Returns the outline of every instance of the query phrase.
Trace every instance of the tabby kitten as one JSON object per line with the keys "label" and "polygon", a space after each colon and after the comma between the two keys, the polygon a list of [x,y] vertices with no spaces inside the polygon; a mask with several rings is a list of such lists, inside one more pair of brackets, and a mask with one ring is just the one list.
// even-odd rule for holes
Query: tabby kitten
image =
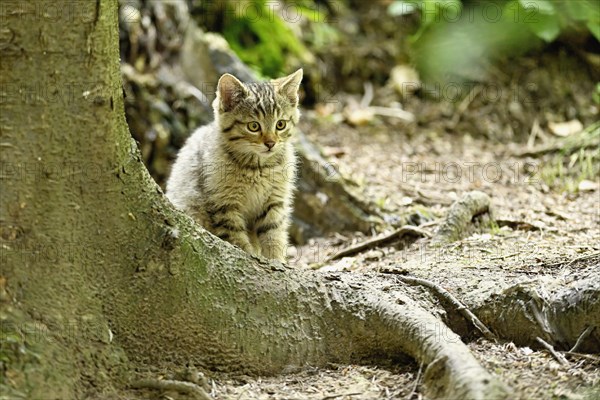
{"label": "tabby kitten", "polygon": [[296,159],[290,139],[292,129],[299,121],[298,92],[303,73],[301,69],[291,75],[271,81],[256,83],[243,83],[230,74],[225,74],[219,79],[216,98],[213,103],[215,121],[196,130],[181,149],[173,166],[166,190],[167,196],[176,207],[187,213],[210,232],[252,254],[285,261],[288,239],[287,232],[291,210],[292,193],[296,171]]}

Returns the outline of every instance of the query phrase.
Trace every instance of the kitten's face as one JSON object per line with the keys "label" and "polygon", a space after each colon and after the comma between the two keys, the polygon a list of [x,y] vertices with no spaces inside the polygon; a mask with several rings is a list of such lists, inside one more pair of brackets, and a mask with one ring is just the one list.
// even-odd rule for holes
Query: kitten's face
{"label": "kitten's face", "polygon": [[228,150],[242,157],[262,159],[267,159],[282,152],[285,144],[291,135],[292,129],[297,123],[299,118],[298,101],[298,90],[302,76],[302,69],[289,76],[266,82],[244,84],[231,75],[227,74],[223,75],[219,81],[217,91],[217,97],[214,104],[215,113]]}

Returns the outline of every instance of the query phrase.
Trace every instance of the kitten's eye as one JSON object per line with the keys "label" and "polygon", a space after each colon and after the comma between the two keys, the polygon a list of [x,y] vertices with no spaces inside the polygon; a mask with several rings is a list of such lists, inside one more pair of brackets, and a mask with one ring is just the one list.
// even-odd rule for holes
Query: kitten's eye
{"label": "kitten's eye", "polygon": [[278,120],[276,124],[276,128],[279,130],[281,130],[285,129],[286,125],[286,121],[282,120]]}
{"label": "kitten's eye", "polygon": [[260,125],[258,122],[254,121],[251,122],[247,124],[247,129],[251,132],[256,132],[260,130]]}

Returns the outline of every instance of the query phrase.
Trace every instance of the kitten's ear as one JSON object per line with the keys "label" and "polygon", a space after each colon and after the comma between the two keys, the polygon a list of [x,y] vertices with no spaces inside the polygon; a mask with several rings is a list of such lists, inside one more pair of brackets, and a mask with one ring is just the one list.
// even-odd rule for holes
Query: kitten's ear
{"label": "kitten's ear", "polygon": [[285,96],[290,102],[293,106],[297,106],[299,101],[298,91],[299,91],[301,81],[303,77],[303,69],[300,69],[295,72],[285,77],[280,78],[273,81],[273,85],[275,86],[277,92]]}
{"label": "kitten's ear", "polygon": [[222,75],[218,82],[217,89],[217,94],[218,94],[220,110],[226,112],[233,110],[238,103],[248,95],[248,92],[243,83],[232,75],[226,73]]}

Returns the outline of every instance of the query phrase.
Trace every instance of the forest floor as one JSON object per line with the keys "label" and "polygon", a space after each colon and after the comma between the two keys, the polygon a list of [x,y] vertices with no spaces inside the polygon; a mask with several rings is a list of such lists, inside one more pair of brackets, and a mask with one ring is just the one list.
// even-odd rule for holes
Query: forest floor
{"label": "forest floor", "polygon": [[[305,110],[299,127],[362,196],[378,207],[383,224],[371,233],[341,232],[309,240],[305,245],[289,248],[289,264],[296,267],[353,273],[400,271],[439,284],[466,304],[484,303],[489,297],[520,285],[537,285],[549,293],[588,277],[600,268],[600,193],[598,176],[589,173],[589,164],[599,159],[578,153],[558,163],[552,157],[520,156],[528,142],[534,146],[548,144],[553,138],[546,127],[551,123],[580,119],[583,127],[598,119],[598,105],[589,105],[597,78],[592,77],[584,62],[560,47],[537,56],[519,58],[495,69],[489,87],[471,89],[458,104],[430,99],[422,93],[402,100],[389,86],[377,88],[368,103],[389,109],[399,102],[416,117],[411,124],[391,117],[376,117],[359,126],[349,125],[348,106],[363,104],[366,96],[336,94],[325,98],[334,102],[316,105],[314,110]],[[377,399],[425,399],[421,386],[423,372],[418,364],[389,365],[332,365],[326,369],[309,369],[276,377],[248,378],[208,375],[213,399],[277,399],[281,400],[320,399],[358,400]],[[546,399],[585,400],[600,399],[600,358],[596,355],[567,356],[568,364],[560,364],[547,350],[506,342],[494,343],[480,338],[466,326],[459,333],[480,363],[514,389],[514,400]],[[491,229],[469,231],[462,239],[444,247],[432,249],[427,238],[411,241],[396,241],[333,261],[326,261],[338,251],[399,227],[407,219],[433,234],[453,202],[474,189],[489,194],[498,225]],[[153,142],[147,132],[149,118],[137,109],[158,110],[144,103],[155,96],[166,103],[169,89],[150,96],[129,96],[128,120],[151,172],[159,184],[165,181],[168,163],[168,147]],[[444,320],[444,307],[426,288],[405,286],[407,292]],[[351,70],[371,70],[368,62],[378,57],[362,57]],[[173,112],[155,118],[161,121],[177,120]],[[180,146],[187,131],[178,140],[172,132],[173,148]],[[353,48],[338,52],[351,58],[358,54]],[[184,398],[174,393],[164,393],[160,399]],[[199,122],[183,119],[181,126]],[[165,132],[173,131],[176,125],[164,127]],[[156,93],[143,86],[141,93]]]}
{"label": "forest floor", "polygon": [[[330,271],[375,272],[392,268],[438,283],[459,298],[476,293],[486,296],[519,283],[544,282],[564,284],[586,277],[591,270],[600,268],[600,193],[597,181],[568,191],[547,186],[547,168],[540,159],[514,156],[522,146],[513,143],[505,144],[474,138],[467,133],[460,135],[423,130],[407,135],[400,125],[383,120],[358,128],[336,122],[313,111],[306,113],[301,127],[313,141],[321,146],[342,173],[358,184],[368,199],[381,207],[392,225],[400,216],[415,212],[423,218],[428,230],[432,233],[452,202],[469,190],[480,190],[491,196],[495,217],[502,222],[494,231],[476,232],[440,250],[427,249],[425,238],[409,244],[397,242],[329,262],[323,262],[341,249],[370,238],[361,233],[337,234],[311,240],[305,245],[292,249],[290,263],[300,268],[317,268]],[[217,399],[423,399],[420,389],[421,370],[418,365],[391,365],[387,368],[352,365],[342,365],[324,369],[312,369],[295,374],[269,378],[238,380],[219,380],[213,387],[212,395]],[[513,343],[494,343],[480,338],[470,342],[469,347],[484,366],[515,390],[514,399],[591,399],[600,397],[600,359],[596,356],[568,357],[568,365],[562,365],[546,350],[518,346]],[[432,306],[436,303],[426,289],[406,288]]]}

